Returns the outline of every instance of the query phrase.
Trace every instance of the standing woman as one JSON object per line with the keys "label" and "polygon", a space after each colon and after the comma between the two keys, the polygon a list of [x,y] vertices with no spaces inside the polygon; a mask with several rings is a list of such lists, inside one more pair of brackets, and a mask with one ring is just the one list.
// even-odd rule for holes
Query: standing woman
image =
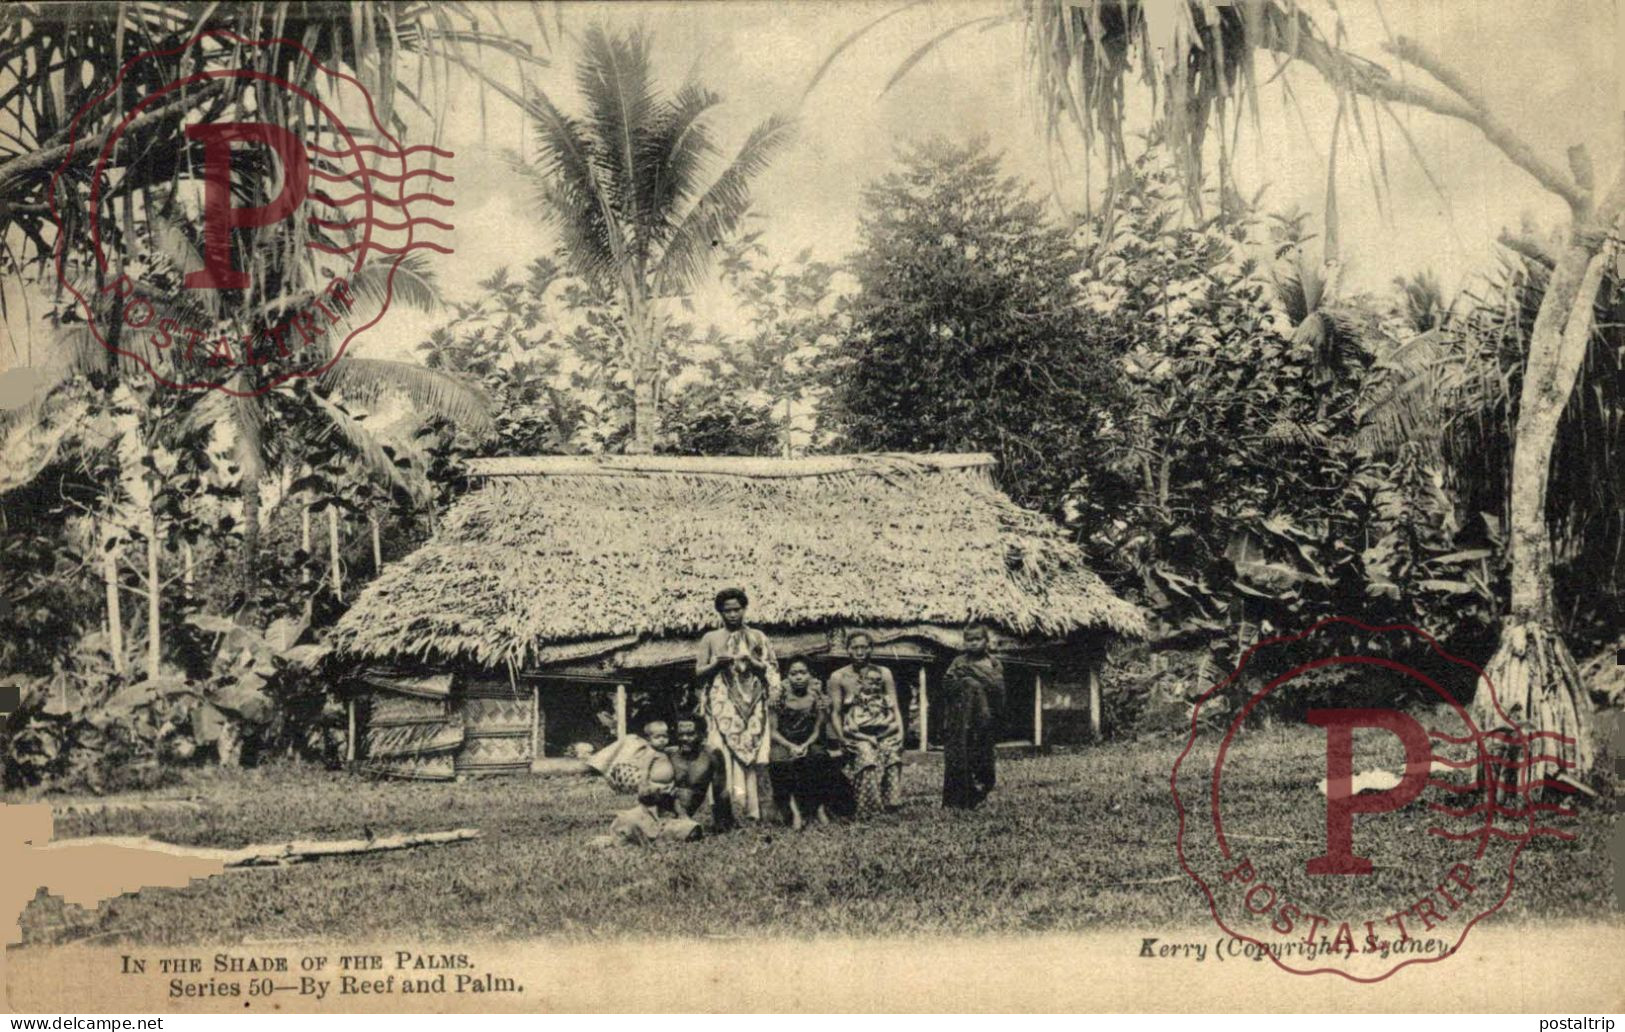
{"label": "standing woman", "polygon": [[825,746],[829,707],[827,696],[805,661],[797,658],[787,668],[782,690],[770,706],[771,761],[770,766],[775,806],[787,816],[793,829],[800,830],[806,820],[815,817],[821,823],[827,822],[832,795],[830,784],[837,775]]}
{"label": "standing woman", "polygon": [[722,761],[723,784],[733,820],[759,820],[762,815],[762,797],[768,793],[766,782],[770,748],[769,705],[779,686],[777,662],[766,634],[744,624],[748,597],[740,588],[727,588],[717,593],[714,603],[724,627],[705,633],[698,645],[695,676],[701,685],[704,712],[709,729],[708,743]]}
{"label": "standing woman", "polygon": [[946,704],[944,716],[944,767],[943,806],[970,809],[980,804],[995,785],[994,733],[997,719],[1004,706],[1005,684],[1002,663],[990,653],[990,633],[984,625],[973,623],[966,626],[963,633],[964,652],[952,661],[944,677]]}

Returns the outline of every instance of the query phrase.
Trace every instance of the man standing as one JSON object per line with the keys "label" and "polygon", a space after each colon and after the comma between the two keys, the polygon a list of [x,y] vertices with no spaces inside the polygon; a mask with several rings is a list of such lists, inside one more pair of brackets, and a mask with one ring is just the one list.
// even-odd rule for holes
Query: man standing
{"label": "man standing", "polygon": [[980,804],[995,785],[995,762],[994,745],[996,721],[1004,706],[1005,682],[1001,662],[990,653],[990,633],[986,627],[972,622],[963,631],[964,652],[953,660],[945,675],[943,806],[970,809]]}
{"label": "man standing", "polygon": [[727,588],[717,593],[714,604],[724,626],[706,633],[698,643],[695,672],[703,694],[703,705],[709,728],[708,744],[717,751],[721,764],[721,774],[732,817],[736,820],[759,820],[765,795],[769,810],[772,806],[767,780],[771,744],[768,721],[769,704],[779,685],[778,663],[766,634],[745,624],[748,597],[740,588]]}

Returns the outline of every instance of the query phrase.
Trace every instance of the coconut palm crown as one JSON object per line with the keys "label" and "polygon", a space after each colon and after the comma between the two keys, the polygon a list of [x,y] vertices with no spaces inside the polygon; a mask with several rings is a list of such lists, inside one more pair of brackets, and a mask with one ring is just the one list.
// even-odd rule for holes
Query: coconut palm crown
{"label": "coconut palm crown", "polygon": [[720,151],[705,119],[722,98],[692,82],[665,96],[653,81],[649,37],[639,29],[619,36],[593,26],[585,35],[575,78],[584,113],[569,116],[541,89],[532,89],[524,101],[540,163],[513,154],[511,164],[533,182],[538,209],[558,231],[572,270],[616,303],[634,395],[633,451],[652,452],[658,401],[656,376],[666,317],[664,303],[691,290],[708,269],[716,243],[735,230],[751,205],[750,185],[792,136],[788,119],[774,115],[756,126],[721,172],[708,180],[708,167]]}

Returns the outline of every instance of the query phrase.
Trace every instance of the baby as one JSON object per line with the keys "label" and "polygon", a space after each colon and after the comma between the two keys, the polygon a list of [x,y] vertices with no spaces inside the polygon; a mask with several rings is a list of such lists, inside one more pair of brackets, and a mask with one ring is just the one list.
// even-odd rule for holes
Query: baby
{"label": "baby", "polygon": [[662,721],[652,721],[644,726],[644,736],[649,748],[638,753],[636,764],[643,766],[636,790],[638,805],[618,814],[612,824],[610,836],[601,839],[601,844],[620,843],[643,845],[659,840],[688,841],[701,837],[700,825],[679,811],[676,802],[676,769],[666,750],[670,743],[669,725]]}
{"label": "baby", "polygon": [[644,737],[653,749],[638,792],[640,804],[649,805],[646,796],[657,805],[663,801],[669,803],[675,781],[675,768],[667,754],[670,743],[670,736],[667,724],[662,721],[652,721],[644,727]]}
{"label": "baby", "polygon": [[645,723],[642,735],[630,734],[595,753],[588,761],[589,766],[603,774],[610,786],[618,792],[632,794],[639,792],[644,781],[650,764],[655,758],[663,756],[671,741],[667,722],[656,720]]}

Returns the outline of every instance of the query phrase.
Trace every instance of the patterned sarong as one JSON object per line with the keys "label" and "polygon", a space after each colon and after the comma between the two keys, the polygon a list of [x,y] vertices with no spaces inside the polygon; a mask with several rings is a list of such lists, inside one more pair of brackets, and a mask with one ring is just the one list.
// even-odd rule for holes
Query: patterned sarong
{"label": "patterned sarong", "polygon": [[737,663],[726,664],[714,674],[704,697],[710,745],[722,755],[725,786],[735,819],[760,819],[762,786],[769,758],[768,707],[778,686],[777,662],[765,633],[749,628],[728,634],[719,654],[735,656],[748,651],[767,666],[765,676]]}

